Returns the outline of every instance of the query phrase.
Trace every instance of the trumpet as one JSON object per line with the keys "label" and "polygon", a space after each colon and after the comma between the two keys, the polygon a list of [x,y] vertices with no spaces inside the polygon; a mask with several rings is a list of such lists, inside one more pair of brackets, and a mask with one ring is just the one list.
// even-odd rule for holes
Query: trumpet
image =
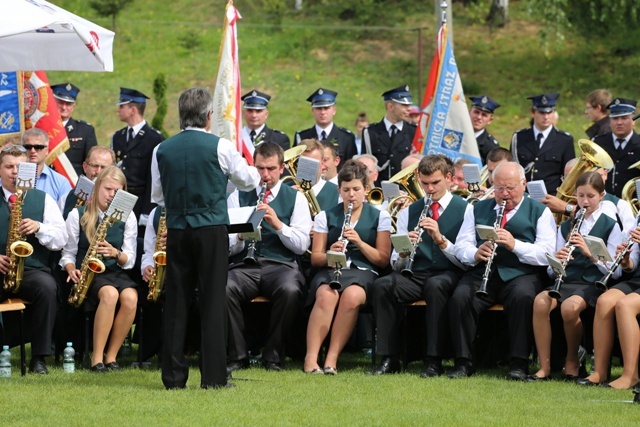
{"label": "trumpet", "polygon": [[[246,265],[250,265],[254,266],[258,264],[256,256],[255,258],[256,244],[257,240],[253,237],[249,242],[247,253],[243,260]],[[261,190],[258,197],[257,206],[263,204],[266,193],[267,187],[267,183],[263,182]],[[260,227],[258,224],[258,228]]]}
{"label": "trumpet", "polygon": [[404,269],[402,269],[401,274],[408,278],[412,278],[413,276],[412,266],[414,261],[414,258],[424,230],[425,229],[420,226],[420,222],[426,217],[430,216],[432,200],[432,194],[427,194],[424,208],[423,209],[416,225],[414,231],[419,232],[416,241],[414,242],[412,250],[406,265]]}
{"label": "trumpet", "polygon": [[613,262],[609,269],[605,275],[601,280],[595,282],[596,288],[602,291],[606,291],[609,289],[607,284],[614,272],[618,267],[621,263],[623,259],[631,250],[634,244],[633,239],[630,235],[626,242],[626,246],[623,251],[620,252]]}
{"label": "trumpet", "polygon": [[344,236],[345,229],[350,226],[353,207],[353,202],[349,202],[348,209],[344,219],[343,225],[340,236],[337,240],[342,242],[343,244],[342,250],[340,252],[332,251],[328,251],[328,254],[338,256],[340,260],[334,263],[334,276],[332,280],[329,285],[331,289],[337,290],[341,290],[341,284],[339,280],[341,275],[341,270],[346,264],[346,249],[348,241]]}
{"label": "trumpet", "polygon": [[378,187],[373,187],[367,191],[365,196],[368,203],[372,205],[379,205],[383,203],[384,201],[384,196],[382,188]]}
{"label": "trumpet", "polygon": [[575,216],[574,225],[572,229],[567,238],[567,242],[565,243],[564,248],[568,248],[569,252],[565,258],[562,263],[562,267],[565,271],[564,275],[558,272],[556,280],[552,289],[548,292],[550,297],[556,299],[560,299],[561,297],[560,289],[564,279],[566,275],[566,267],[571,258],[572,254],[576,247],[569,241],[574,234],[579,233],[579,230],[585,218],[586,208],[582,208]]}
{"label": "trumpet", "polygon": [[[486,289],[487,289],[488,281],[490,277],[492,264],[496,254],[498,245],[494,242],[492,242],[492,251],[490,256],[487,261],[480,288],[476,293],[476,295],[483,298],[487,298],[489,296]],[[506,202],[504,199],[501,203],[498,214],[494,223],[494,229],[499,229],[503,218],[506,206]]]}

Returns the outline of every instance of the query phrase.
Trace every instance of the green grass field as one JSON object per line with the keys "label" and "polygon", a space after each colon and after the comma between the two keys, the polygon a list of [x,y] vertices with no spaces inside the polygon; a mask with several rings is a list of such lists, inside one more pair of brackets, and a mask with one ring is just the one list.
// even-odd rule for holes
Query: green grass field
{"label": "green grass field", "polygon": [[191,368],[188,390],[164,391],[158,370],[139,370],[131,368],[106,374],[95,374],[81,369],[71,375],[63,373],[62,368],[51,368],[48,377],[29,375],[23,378],[16,374],[10,379],[0,381],[0,393],[3,397],[2,425],[220,425],[247,426],[258,425],[317,426],[356,425],[360,426],[471,425],[485,426],[489,425],[624,426],[636,425],[640,416],[640,405],[630,404],[632,392],[583,387],[558,381],[534,384],[506,381],[506,370],[492,370],[461,380],[419,378],[421,363],[411,364],[407,373],[376,378],[364,372],[370,367],[370,360],[354,355],[343,355],[338,377],[305,375],[298,363],[288,363],[286,372],[274,373],[255,367],[234,373],[236,388],[227,390],[200,390],[198,368]]}

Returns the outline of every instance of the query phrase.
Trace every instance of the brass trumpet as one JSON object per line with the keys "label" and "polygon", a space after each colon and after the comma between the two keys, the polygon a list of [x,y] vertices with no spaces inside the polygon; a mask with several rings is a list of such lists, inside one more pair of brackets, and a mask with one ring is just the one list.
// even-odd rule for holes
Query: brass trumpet
{"label": "brass trumpet", "polygon": [[383,190],[379,187],[375,187],[368,190],[365,196],[368,203],[372,205],[379,205],[383,203],[384,201],[384,195]]}

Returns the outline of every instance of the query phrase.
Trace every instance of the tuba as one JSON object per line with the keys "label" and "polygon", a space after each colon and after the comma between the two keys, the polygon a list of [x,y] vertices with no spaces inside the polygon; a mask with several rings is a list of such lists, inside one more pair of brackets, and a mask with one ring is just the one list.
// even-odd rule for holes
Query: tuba
{"label": "tuba", "polygon": [[300,145],[289,149],[284,152],[284,162],[287,169],[291,175],[283,177],[279,182],[283,183],[290,181],[300,189],[306,198],[312,218],[316,216],[321,210],[320,206],[312,189],[311,181],[298,181],[296,178],[297,166],[299,157],[306,149],[306,145]]}
{"label": "tuba", "polygon": [[[634,215],[636,217],[640,209],[640,202],[638,199],[635,182],[640,178],[639,176],[628,181],[624,186],[622,191],[621,198],[629,203],[631,206],[631,208]],[[640,169],[640,161],[628,167],[628,169]]]}
{"label": "tuba", "polygon": [[33,246],[25,240],[25,236],[21,235],[18,231],[19,224],[22,220],[22,208],[26,192],[19,189],[16,192],[17,198],[11,209],[7,242],[6,253],[10,260],[9,270],[4,277],[4,290],[16,293],[19,291],[23,275],[25,259],[33,253]]}
{"label": "tuba", "polygon": [[161,294],[164,284],[165,273],[167,256],[165,251],[162,246],[161,237],[167,230],[166,223],[166,208],[163,208],[162,213],[159,219],[158,228],[156,238],[156,242],[152,258],[154,262],[154,271],[151,276],[149,282],[149,292],[147,297],[147,301],[156,302]]}
{"label": "tuba", "polygon": [[77,308],[81,306],[85,300],[90,286],[93,280],[94,275],[103,273],[106,268],[101,256],[97,252],[98,243],[105,241],[108,229],[115,221],[115,216],[109,216],[99,224],[93,237],[81,266],[81,276],[79,282],[73,285],[70,295],[67,302]]}
{"label": "tuba", "polygon": [[[575,185],[578,179],[583,173],[593,171],[598,168],[611,169],[614,165],[612,160],[608,153],[602,148],[593,142],[586,139],[581,139],[577,142],[582,153],[578,160],[557,190],[556,197],[568,203],[576,198],[572,195],[575,191]],[[564,216],[562,213],[556,213],[554,216],[556,220],[556,224],[560,224]]]}

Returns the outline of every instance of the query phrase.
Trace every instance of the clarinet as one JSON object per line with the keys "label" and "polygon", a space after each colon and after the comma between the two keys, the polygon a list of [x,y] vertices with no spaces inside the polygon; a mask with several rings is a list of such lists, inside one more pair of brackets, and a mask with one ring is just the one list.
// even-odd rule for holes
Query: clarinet
{"label": "clarinet", "polygon": [[[256,244],[256,239],[251,239],[248,246],[247,254],[243,260],[246,265],[250,265],[254,266],[258,264],[256,256],[255,258]],[[267,183],[263,182],[261,190],[258,197],[257,205],[263,204],[266,192],[267,187]]]}
{"label": "clarinet", "polygon": [[[476,293],[477,296],[484,298],[488,298],[487,287],[491,272],[492,263],[497,251],[497,247],[498,245],[494,242],[492,242],[492,251],[490,256],[487,261],[480,288]],[[504,199],[501,203],[494,225],[494,229],[496,230],[500,227],[504,213],[506,205],[506,201]]]}
{"label": "clarinet", "polygon": [[[350,227],[353,207],[353,202],[349,202],[348,209],[344,219],[343,225],[340,236],[337,240],[343,242],[342,254],[346,254],[346,249],[348,242],[348,240],[344,238],[344,232],[347,227]],[[339,280],[341,275],[341,270],[343,266],[340,262],[335,264],[334,276],[333,280],[329,284],[330,288],[336,290],[341,290],[341,284]]]}
{"label": "clarinet", "polygon": [[566,275],[566,267],[570,259],[572,254],[575,249],[575,245],[571,244],[570,241],[571,237],[576,233],[579,233],[579,230],[584,220],[586,212],[586,208],[582,208],[576,215],[574,221],[574,225],[572,229],[567,238],[567,242],[565,243],[564,248],[568,248],[569,252],[566,258],[562,261],[562,266],[565,271],[564,275],[557,273],[557,277],[552,289],[548,291],[550,297],[556,299],[560,299],[561,297],[560,289],[564,279]]}
{"label": "clarinet", "polygon": [[609,289],[607,283],[616,269],[617,269],[620,264],[625,256],[631,251],[633,245],[634,245],[633,239],[630,235],[626,242],[626,246],[624,250],[620,252],[613,262],[606,274],[600,281],[595,281],[595,287],[602,291],[606,291]]}
{"label": "clarinet", "polygon": [[429,216],[431,211],[430,209],[432,202],[432,194],[427,194],[425,204],[414,230],[418,232],[418,236],[414,244],[408,260],[405,267],[401,272],[402,275],[408,278],[412,278],[414,274],[413,275],[412,267],[414,260],[414,258],[424,230],[420,225],[421,220]]}

